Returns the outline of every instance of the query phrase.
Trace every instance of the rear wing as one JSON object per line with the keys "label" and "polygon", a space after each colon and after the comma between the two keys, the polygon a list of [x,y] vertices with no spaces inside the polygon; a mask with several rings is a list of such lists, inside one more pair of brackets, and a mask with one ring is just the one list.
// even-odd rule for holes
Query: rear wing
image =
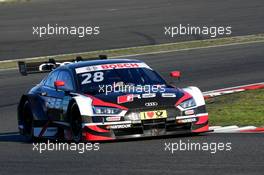
{"label": "rear wing", "polygon": [[105,55],[99,55],[98,57],[92,58],[83,58],[79,56],[78,55],[75,59],[69,60],[71,59],[66,60],[62,60],[56,61],[56,60],[52,58],[45,62],[31,62],[27,63],[24,61],[18,61],[18,65],[19,71],[21,74],[21,75],[25,76],[29,74],[40,73],[50,72],[60,66],[73,63],[82,61],[95,60],[100,60],[107,59],[107,56]]}

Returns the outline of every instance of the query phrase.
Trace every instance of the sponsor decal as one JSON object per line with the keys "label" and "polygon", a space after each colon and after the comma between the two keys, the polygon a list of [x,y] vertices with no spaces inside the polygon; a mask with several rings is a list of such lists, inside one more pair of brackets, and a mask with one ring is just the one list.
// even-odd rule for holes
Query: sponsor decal
{"label": "sponsor decal", "polygon": [[93,66],[89,66],[85,67],[77,68],[75,70],[77,74],[85,73],[95,71],[109,70],[114,69],[118,69],[135,68],[146,68],[151,69],[147,64],[143,63],[117,63],[113,64],[106,64]]}
{"label": "sponsor decal", "polygon": [[119,116],[114,116],[112,117],[106,117],[106,121],[110,122],[113,121],[120,121],[121,119],[121,117]]}
{"label": "sponsor decal", "polygon": [[141,119],[140,118],[139,113],[135,112],[132,112],[130,113],[124,117],[128,120],[136,121]]}
{"label": "sponsor decal", "polygon": [[137,63],[119,63],[115,64],[109,64],[101,65],[102,69],[109,69],[124,68],[138,68],[139,66],[139,64]]}
{"label": "sponsor decal", "polygon": [[162,97],[176,97],[176,94],[174,93],[162,93],[162,95],[161,93]]}
{"label": "sponsor decal", "polygon": [[133,98],[139,98],[137,99],[146,98],[152,98],[156,97],[156,94],[154,93],[146,93],[141,95],[139,94],[133,94]]}
{"label": "sponsor decal", "polygon": [[152,98],[156,97],[156,94],[154,93],[145,93],[147,94],[142,94],[142,98]]}
{"label": "sponsor decal", "polygon": [[108,129],[120,129],[131,128],[131,124],[120,124],[118,125],[112,125],[105,127]]}
{"label": "sponsor decal", "polygon": [[117,103],[119,104],[123,103],[132,102],[134,98],[134,95],[132,94],[127,95],[119,96],[117,99]]}
{"label": "sponsor decal", "polygon": [[151,111],[141,112],[140,115],[141,120],[156,119],[163,118],[167,118],[167,111],[165,110],[159,110],[155,111]]}
{"label": "sponsor decal", "polygon": [[140,98],[152,98],[156,97],[156,94],[154,93],[146,93],[141,95],[139,94],[131,94],[120,96],[118,96],[117,101],[118,104],[130,102],[131,102],[135,99],[134,98],[142,99]]}
{"label": "sponsor decal", "polygon": [[193,109],[185,111],[185,115],[193,115],[194,114],[194,110]]}
{"label": "sponsor decal", "polygon": [[198,120],[195,118],[187,118],[189,119],[185,119],[177,120],[177,123],[188,123],[195,122]]}

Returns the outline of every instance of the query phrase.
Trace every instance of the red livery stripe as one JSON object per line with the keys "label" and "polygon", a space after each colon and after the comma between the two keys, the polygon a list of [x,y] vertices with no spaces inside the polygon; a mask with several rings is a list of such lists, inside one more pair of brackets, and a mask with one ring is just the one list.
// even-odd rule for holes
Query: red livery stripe
{"label": "red livery stripe", "polygon": [[200,128],[193,130],[192,132],[198,133],[201,132],[207,132],[209,129],[209,125],[205,125],[207,126],[204,126]]}
{"label": "red livery stripe", "polygon": [[194,124],[203,124],[207,122],[208,122],[208,115],[204,115],[206,116],[202,116],[198,117],[198,121]]}
{"label": "red livery stripe", "polygon": [[86,95],[91,98],[92,98],[93,102],[92,100],[92,105],[95,106],[102,106],[113,107],[125,110],[127,110],[129,109],[123,106],[112,103],[106,102],[99,99],[90,95]]}
{"label": "red livery stripe", "polygon": [[109,130],[106,130],[95,125],[88,125],[90,126],[85,126],[92,130],[96,131],[97,132],[109,132]]}
{"label": "red livery stripe", "polygon": [[94,135],[90,133],[85,133],[85,139],[88,141],[100,141],[109,140],[113,140],[113,138],[109,137],[102,136]]}

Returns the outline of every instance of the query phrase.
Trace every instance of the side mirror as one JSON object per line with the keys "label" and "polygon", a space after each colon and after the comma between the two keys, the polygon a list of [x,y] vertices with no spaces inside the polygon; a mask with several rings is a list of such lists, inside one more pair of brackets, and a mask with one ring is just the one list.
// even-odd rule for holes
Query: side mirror
{"label": "side mirror", "polygon": [[181,72],[179,71],[174,71],[170,72],[170,75],[171,77],[180,79],[181,75]]}
{"label": "side mirror", "polygon": [[59,87],[63,87],[65,84],[65,82],[60,80],[58,80],[54,82],[54,86],[57,91]]}

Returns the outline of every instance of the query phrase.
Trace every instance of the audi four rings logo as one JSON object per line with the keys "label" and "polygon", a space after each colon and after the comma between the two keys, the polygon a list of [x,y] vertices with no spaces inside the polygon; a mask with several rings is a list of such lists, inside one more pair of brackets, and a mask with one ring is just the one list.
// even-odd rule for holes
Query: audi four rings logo
{"label": "audi four rings logo", "polygon": [[147,102],[149,103],[145,103],[145,106],[149,107],[152,106],[157,106],[159,104],[156,102]]}

